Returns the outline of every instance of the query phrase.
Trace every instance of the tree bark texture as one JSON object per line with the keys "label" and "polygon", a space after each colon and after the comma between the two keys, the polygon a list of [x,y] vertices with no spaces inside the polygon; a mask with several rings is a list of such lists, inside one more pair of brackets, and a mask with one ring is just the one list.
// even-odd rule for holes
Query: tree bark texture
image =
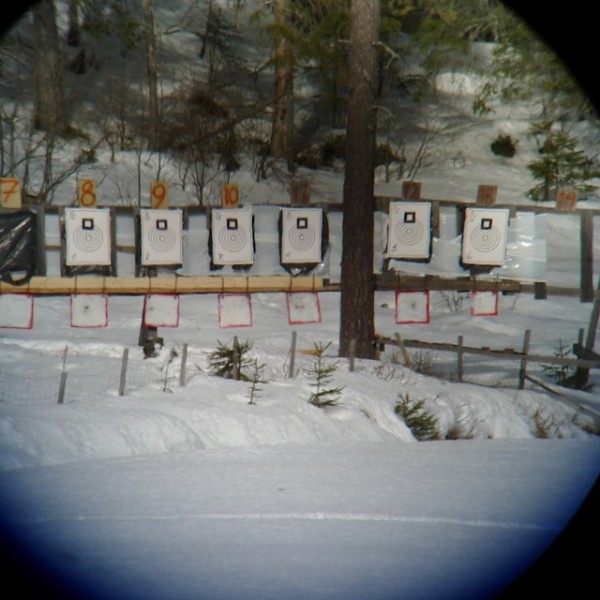
{"label": "tree bark texture", "polygon": [[34,25],[36,38],[35,97],[35,125],[51,135],[63,135],[68,127],[63,84],[62,63],[59,46],[59,38],[56,23],[56,14],[54,1],[49,0],[36,3],[33,8]]}
{"label": "tree bark texture", "polygon": [[144,0],[144,11],[147,61],[148,83],[148,138],[149,150],[154,151],[159,150],[159,113],[158,90],[158,71],[157,48],[153,4],[153,0]]}
{"label": "tree bark texture", "polygon": [[376,139],[376,117],[375,104],[378,71],[376,43],[379,35],[379,0],[352,0],[351,11],[351,32],[349,54],[349,89],[346,140],[346,165],[343,196],[343,242],[341,286],[340,356],[349,356],[353,342],[357,358],[375,358],[374,335],[374,297],[375,281],[373,272],[374,204],[374,174]]}
{"label": "tree bark texture", "polygon": [[[275,93],[270,150],[272,157],[280,159],[286,159],[288,170],[293,171],[295,160],[293,138],[294,133],[293,126],[293,69],[290,42],[282,35],[277,42],[275,53]],[[284,29],[286,21],[286,8],[287,0],[275,0],[275,19]]]}

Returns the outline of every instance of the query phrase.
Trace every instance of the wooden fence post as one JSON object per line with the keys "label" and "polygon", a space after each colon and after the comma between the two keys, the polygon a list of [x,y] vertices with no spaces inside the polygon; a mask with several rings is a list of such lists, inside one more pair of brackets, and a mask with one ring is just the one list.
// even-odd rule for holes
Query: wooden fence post
{"label": "wooden fence post", "polygon": [[128,348],[124,348],[123,352],[121,368],[119,387],[119,396],[123,396],[125,392],[126,382],[126,378],[128,362],[128,358],[129,350]]}
{"label": "wooden fence post", "polygon": [[405,365],[410,369],[412,369],[412,361],[410,355],[407,350],[402,338],[400,332],[396,332],[395,336],[397,343],[401,350],[403,357]]}
{"label": "wooden fence post", "polygon": [[527,356],[529,348],[531,334],[531,330],[527,329],[524,336],[523,349],[522,351],[524,356],[521,362],[519,377],[519,389],[523,390],[525,386],[526,375],[527,361]]}
{"label": "wooden fence post", "polygon": [[68,351],[68,346],[65,346],[63,354],[62,368],[59,386],[58,399],[58,404],[64,404],[64,398],[66,390],[67,373],[66,368],[67,355]]}
{"label": "wooden fence post", "polygon": [[239,362],[240,360],[240,353],[239,342],[237,336],[234,336],[233,341],[233,369],[232,376],[234,380],[239,380],[240,376]]}
{"label": "wooden fence post", "polygon": [[294,377],[295,363],[296,348],[297,336],[297,331],[292,331],[292,337],[290,353],[290,361],[288,373],[288,376],[290,379]]}
{"label": "wooden fence post", "polygon": [[188,344],[184,342],[183,346],[181,362],[180,373],[180,379],[179,383],[180,387],[185,387],[186,379],[186,368],[188,348]]}
{"label": "wooden fence post", "polygon": [[457,374],[458,382],[462,383],[463,379],[463,359],[464,355],[463,348],[463,343],[464,339],[461,334],[458,338],[457,361]]}
{"label": "wooden fence post", "polygon": [[581,250],[581,302],[593,302],[595,297],[593,281],[593,214],[587,210],[581,212],[580,238]]}

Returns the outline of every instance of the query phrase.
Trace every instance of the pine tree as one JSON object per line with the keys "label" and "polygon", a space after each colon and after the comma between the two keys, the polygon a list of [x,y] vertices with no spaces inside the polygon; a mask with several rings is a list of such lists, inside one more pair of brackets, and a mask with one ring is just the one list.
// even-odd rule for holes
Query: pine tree
{"label": "pine tree", "polygon": [[320,407],[334,406],[338,405],[339,396],[344,387],[328,387],[333,379],[333,374],[337,367],[337,363],[329,364],[325,364],[325,354],[332,342],[325,345],[320,343],[315,344],[314,353],[316,357],[311,369],[304,371],[308,378],[313,382],[310,385],[316,389],[311,395],[309,402],[314,405]]}
{"label": "pine tree", "polygon": [[594,165],[584,151],[578,148],[578,140],[564,132],[553,128],[551,123],[543,123],[532,126],[532,135],[542,135],[542,141],[537,148],[540,158],[528,164],[528,168],[535,179],[541,182],[529,190],[526,195],[536,201],[556,200],[559,188],[576,188],[585,193],[595,188],[587,183],[590,179],[600,176],[600,172]]}

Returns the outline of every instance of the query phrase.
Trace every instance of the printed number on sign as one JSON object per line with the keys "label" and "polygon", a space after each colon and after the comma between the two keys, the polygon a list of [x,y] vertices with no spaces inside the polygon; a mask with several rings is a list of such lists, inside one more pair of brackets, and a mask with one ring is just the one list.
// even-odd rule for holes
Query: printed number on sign
{"label": "printed number on sign", "polygon": [[96,206],[96,189],[94,180],[81,180],[79,184],[79,203],[81,207],[91,208]]}

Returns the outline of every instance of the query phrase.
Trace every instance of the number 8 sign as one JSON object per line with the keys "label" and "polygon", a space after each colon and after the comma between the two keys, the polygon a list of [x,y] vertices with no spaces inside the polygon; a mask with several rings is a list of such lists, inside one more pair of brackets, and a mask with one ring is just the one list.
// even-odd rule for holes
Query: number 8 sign
{"label": "number 8 sign", "polygon": [[97,204],[96,190],[95,181],[90,179],[84,179],[78,181],[78,192],[79,206],[83,208],[96,208]]}

